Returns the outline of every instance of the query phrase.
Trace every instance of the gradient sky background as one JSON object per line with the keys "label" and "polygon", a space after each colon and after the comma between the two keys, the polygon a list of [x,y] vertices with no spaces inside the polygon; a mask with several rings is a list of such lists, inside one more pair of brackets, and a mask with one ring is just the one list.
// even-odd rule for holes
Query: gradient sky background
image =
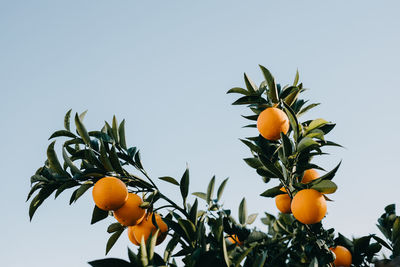
{"label": "gradient sky background", "polygon": [[[239,116],[250,113],[243,107],[230,106],[237,96],[224,94],[232,87],[244,86],[243,71],[259,84],[263,80],[257,64],[267,66],[281,84],[291,83],[298,67],[304,86],[311,89],[303,96],[323,105],[308,114],[307,118],[322,117],[338,124],[329,139],[342,144],[347,149],[330,149],[331,155],[317,161],[324,167],[330,170],[343,158],[343,164],[334,180],[340,188],[332,197],[335,201],[328,204],[328,215],[324,222],[327,227],[333,227],[347,236],[358,236],[377,232],[375,224],[385,205],[399,202],[398,150],[400,79],[399,71],[400,53],[400,34],[399,1],[279,1],[123,1],[0,1],[0,112],[2,119],[0,165],[3,175],[0,191],[2,209],[0,248],[2,266],[60,266],[88,266],[85,262],[103,257],[108,236],[106,228],[112,219],[90,226],[90,220],[93,203],[89,193],[73,205],[68,205],[70,190],[54,201],[52,196],[40,207],[31,223],[28,218],[28,203],[24,202],[30,187],[29,179],[36,169],[44,163],[49,134],[62,128],[64,115],[70,107],[75,112],[89,111],[85,119],[86,128],[98,129],[115,114],[121,120],[126,119],[127,143],[141,148],[143,163],[152,177],[167,175],[179,178],[188,163],[191,174],[191,192],[204,191],[210,178],[215,174],[218,184],[229,175],[224,200],[225,206],[233,209],[235,215],[241,198],[246,195],[249,213],[266,211],[277,214],[273,199],[260,198],[259,194],[274,183],[267,185],[241,160],[251,154],[238,139],[255,134],[255,129],[240,128],[247,122]],[[127,258],[126,247],[130,244],[124,234],[108,256]],[[161,188],[172,197],[179,195],[176,187],[160,181]],[[256,226],[264,229],[257,219]]]}

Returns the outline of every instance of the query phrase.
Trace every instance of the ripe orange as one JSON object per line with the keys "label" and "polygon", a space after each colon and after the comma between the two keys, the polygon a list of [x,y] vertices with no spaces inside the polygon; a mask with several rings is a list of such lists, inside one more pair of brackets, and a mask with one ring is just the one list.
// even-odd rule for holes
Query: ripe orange
{"label": "ripe orange", "polygon": [[299,221],[305,224],[314,224],[319,222],[323,219],[325,215],[327,210],[326,201],[323,195],[319,192],[313,189],[305,189],[300,191],[296,194],[292,200],[291,207],[292,212],[295,218]]}
{"label": "ripe orange", "polygon": [[141,220],[145,213],[145,209],[142,209],[140,206],[143,202],[141,198],[137,195],[133,193],[129,193],[128,198],[124,205],[120,208],[114,211],[114,216],[118,222],[125,226],[131,226],[135,225]]}
{"label": "ripe orange", "polygon": [[336,260],[335,258],[334,265],[337,267],[350,267],[352,262],[352,256],[350,251],[346,248],[342,246],[337,246],[334,248],[329,248],[335,253],[336,257]]}
{"label": "ripe orange", "polygon": [[275,197],[275,200],[276,206],[281,213],[285,213],[287,214],[291,213],[291,199],[289,195],[287,194],[280,194]]}
{"label": "ripe orange", "polygon": [[109,211],[110,210],[114,210],[118,209],[123,206],[126,201],[128,197],[128,192],[126,186],[120,179],[113,177],[105,177],[97,181],[95,185],[94,185],[92,193],[93,199],[97,207],[103,210]]}
{"label": "ripe orange", "polygon": [[301,183],[305,184],[310,182],[320,177],[319,176],[319,175],[317,171],[313,169],[309,169],[305,171],[303,177],[301,181]]}
{"label": "ripe orange", "polygon": [[228,240],[233,244],[234,244],[242,246],[245,243],[242,241],[240,241],[237,235],[234,234],[230,236],[229,235]]}
{"label": "ripe orange", "polygon": [[[143,235],[145,242],[149,238],[151,234],[154,234],[157,230],[156,226],[152,224],[152,215],[151,213],[149,214],[145,214],[142,220],[139,224],[133,226],[129,226],[128,229],[128,236],[132,243],[137,245],[140,244]],[[155,215],[157,224],[160,230],[158,234],[157,242],[156,243],[157,245],[161,243],[166,237],[168,229],[168,227],[164,221],[162,219],[160,215],[157,214]]]}
{"label": "ripe orange", "polygon": [[257,126],[258,130],[263,137],[269,140],[274,141],[280,139],[280,134],[282,131],[285,135],[289,129],[289,120],[285,112],[280,109],[273,107],[266,109],[259,114],[257,121]]}

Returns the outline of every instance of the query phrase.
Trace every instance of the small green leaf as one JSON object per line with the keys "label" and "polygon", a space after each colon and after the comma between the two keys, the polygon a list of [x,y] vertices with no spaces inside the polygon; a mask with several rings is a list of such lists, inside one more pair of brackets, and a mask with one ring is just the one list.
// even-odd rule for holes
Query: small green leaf
{"label": "small green leaf", "polygon": [[186,199],[188,195],[189,189],[189,169],[187,168],[184,173],[181,179],[180,184],[180,189],[184,204],[185,207],[186,205]]}
{"label": "small green leaf", "polygon": [[194,195],[204,200],[207,200],[207,194],[202,192],[195,192],[191,194]]}
{"label": "small green leaf", "polygon": [[237,87],[234,87],[227,91],[227,94],[231,93],[235,93],[242,94],[248,96],[250,95],[250,92],[245,89]]}
{"label": "small green leaf", "polygon": [[316,119],[311,122],[306,129],[306,133],[307,133],[313,130],[321,127],[329,123],[329,122],[325,120],[320,118],[321,119]]}
{"label": "small green leaf", "polygon": [[223,255],[226,266],[231,266],[231,264],[228,253],[226,246],[226,241],[223,235],[221,235],[221,241],[220,241],[222,244]]}
{"label": "small green leaf", "polygon": [[113,223],[108,226],[107,231],[108,233],[112,233],[118,231],[124,230],[125,227],[118,222],[114,223]]}
{"label": "small green leaf", "polygon": [[109,156],[110,161],[113,168],[116,172],[122,175],[125,175],[125,171],[123,169],[119,159],[117,155],[115,145],[113,145],[110,151]]}
{"label": "small green leaf", "polygon": [[61,193],[67,189],[72,188],[80,184],[75,180],[71,179],[72,180],[68,180],[65,182],[60,186],[58,188],[55,194],[55,198],[57,198]]}
{"label": "small green leaf", "polygon": [[62,155],[65,162],[70,169],[72,174],[74,175],[78,173],[81,173],[81,171],[76,167],[68,156],[66,152],[64,146],[62,149]]}
{"label": "small green leaf", "polygon": [[118,231],[112,234],[108,240],[107,244],[106,245],[106,250],[105,254],[107,255],[108,253],[114,245],[118,239],[121,235],[124,230],[119,230],[121,231]]}
{"label": "small green leaf", "polygon": [[274,174],[276,178],[284,179],[284,177],[282,173],[269,159],[262,155],[260,155],[260,159],[266,169],[270,172]]}
{"label": "small green leaf", "polygon": [[270,100],[274,103],[278,103],[278,94],[277,89],[274,78],[268,69],[261,65],[259,65],[262,71],[268,86],[268,96]]}
{"label": "small green leaf", "polygon": [[110,172],[114,171],[114,169],[110,160],[107,154],[106,148],[104,143],[103,140],[100,139],[100,155],[99,159],[103,166],[106,171]]}
{"label": "small green leaf", "polygon": [[258,215],[257,213],[253,213],[255,214],[251,214],[247,217],[246,222],[247,225],[250,225],[254,222]]}
{"label": "small green leaf", "polygon": [[115,115],[113,116],[112,125],[112,131],[114,139],[116,143],[119,143],[119,139],[118,124],[117,120]]}
{"label": "small green leaf", "polygon": [[272,188],[271,188],[265,191],[261,194],[260,195],[260,196],[272,198],[276,197],[276,196],[281,194],[285,194],[286,193],[280,190],[281,186],[277,186]]}
{"label": "small green leaf", "polygon": [[148,266],[149,263],[148,260],[146,245],[146,240],[144,239],[144,235],[142,235],[140,243],[140,259],[143,266]]}
{"label": "small green leaf", "polygon": [[398,216],[397,216],[393,224],[392,236],[392,240],[395,242],[399,242],[396,240],[399,239],[400,235],[400,217]]}
{"label": "small green leaf", "polygon": [[246,86],[246,88],[247,88],[249,92],[254,93],[257,91],[258,91],[257,85],[252,81],[251,80],[247,75],[248,74],[244,73],[244,78]]}
{"label": "small green leaf", "polygon": [[239,221],[242,225],[245,224],[247,217],[247,206],[245,198],[244,197],[240,203],[239,208]]}
{"label": "small green leaf", "polygon": [[284,110],[288,117],[290,124],[291,127],[293,131],[293,137],[296,143],[300,134],[300,129],[298,121],[296,116],[293,110],[284,102],[282,102],[284,106]]}
{"label": "small green leaf", "polygon": [[219,201],[221,199],[224,189],[229,178],[226,178],[221,184],[218,189],[217,194],[217,200]]}
{"label": "small green leaf", "polygon": [[81,120],[77,113],[76,112],[75,118],[75,122],[78,133],[85,143],[86,145],[90,147],[90,137],[85,127],[81,121]]}
{"label": "small green leaf", "polygon": [[251,167],[257,169],[263,166],[263,164],[258,158],[252,157],[254,158],[245,158],[244,161]]}
{"label": "small green leaf", "polygon": [[210,203],[211,199],[212,200],[214,188],[215,182],[215,176],[210,180],[207,190],[207,194],[206,199],[207,203]]}
{"label": "small green leaf", "polygon": [[62,137],[60,136],[67,137],[76,138],[76,135],[69,131],[65,130],[61,130],[54,132],[49,138],[49,140],[56,137]]}
{"label": "small green leaf", "polygon": [[77,201],[87,190],[93,186],[93,183],[84,183],[86,184],[82,184],[77,190],[75,196],[74,201]]}
{"label": "small green leaf", "polygon": [[70,131],[70,117],[72,109],[70,109],[66,114],[64,118],[64,126],[67,131]]}
{"label": "small green leaf", "polygon": [[47,156],[50,167],[53,171],[62,176],[68,176],[68,175],[64,170],[61,165],[54,149],[55,141],[53,141],[48,147],[47,152]]}
{"label": "small green leaf", "polygon": [[306,149],[313,147],[311,146],[315,146],[319,147],[319,143],[312,139],[308,137],[303,137],[299,143],[298,142],[297,148],[297,152],[299,153]]}
{"label": "small green leaf", "polygon": [[319,103],[314,103],[312,104],[311,104],[301,109],[297,114],[297,116],[301,116],[302,115],[313,108],[321,104]]}
{"label": "small green leaf", "polygon": [[299,73],[297,69],[293,84],[293,86],[297,86],[299,79]]}
{"label": "small green leaf", "polygon": [[323,180],[318,183],[313,185],[312,186],[311,188],[316,190],[324,194],[330,194],[334,193],[337,189],[337,185],[333,182],[330,180]]}
{"label": "small green leaf", "polygon": [[82,122],[84,119],[88,111],[89,110],[86,110],[80,114],[79,117],[80,121]]}
{"label": "small green leaf", "polygon": [[198,203],[198,199],[196,198],[194,203],[189,212],[189,218],[193,223],[194,224],[196,225],[197,221],[197,217]]}
{"label": "small green leaf", "polygon": [[119,141],[120,145],[123,149],[127,150],[126,140],[125,133],[125,118],[120,124],[118,129],[119,135],[119,139],[120,139]]}
{"label": "small green leaf", "polygon": [[178,181],[172,177],[168,176],[162,176],[164,177],[159,177],[159,179],[170,183],[178,186],[180,185]]}
{"label": "small green leaf", "polygon": [[93,224],[104,219],[108,217],[109,212],[107,211],[105,211],[99,208],[95,205],[93,211],[92,215],[91,224]]}

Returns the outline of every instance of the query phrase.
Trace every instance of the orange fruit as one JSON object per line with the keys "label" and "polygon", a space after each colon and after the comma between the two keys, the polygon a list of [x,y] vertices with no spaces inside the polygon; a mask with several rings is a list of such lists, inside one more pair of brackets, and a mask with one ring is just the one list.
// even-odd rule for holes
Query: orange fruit
{"label": "orange fruit", "polygon": [[114,211],[114,216],[118,222],[125,226],[131,226],[135,225],[141,220],[145,213],[145,209],[142,209],[140,206],[143,202],[141,198],[137,195],[133,193],[129,193],[128,198],[124,205],[118,209]]}
{"label": "orange fruit", "polygon": [[327,209],[326,201],[323,195],[319,192],[313,189],[303,189],[296,194],[292,200],[291,209],[293,214],[296,219],[304,224],[314,224],[320,222],[324,217],[326,213]]}
{"label": "orange fruit", "polygon": [[[156,226],[152,224],[152,215],[151,213],[149,214],[145,214],[143,218],[139,224],[133,226],[129,226],[128,229],[128,236],[132,243],[138,245],[136,244],[140,244],[143,235],[145,242],[150,236],[150,235],[154,234],[157,230]],[[156,221],[158,226],[160,230],[158,234],[157,242],[156,243],[157,245],[161,243],[166,237],[168,229],[168,227],[164,221],[162,219],[160,215],[156,214],[155,215]]]}
{"label": "orange fruit", "polygon": [[334,248],[330,248],[334,253],[336,257],[334,264],[337,267],[350,267],[352,263],[352,256],[350,251],[346,248],[342,246],[337,246]]}
{"label": "orange fruit", "polygon": [[287,194],[280,194],[275,197],[275,200],[276,206],[281,213],[285,213],[287,214],[291,213],[291,201],[292,201],[289,195]]}
{"label": "orange fruit", "polygon": [[319,176],[319,175],[317,171],[313,169],[309,169],[305,171],[303,177],[301,181],[301,183],[305,184],[310,182],[320,177]]}
{"label": "orange fruit", "polygon": [[266,109],[259,114],[257,121],[257,128],[261,135],[266,139],[274,141],[280,139],[280,134],[282,131],[285,135],[289,129],[289,120],[285,112],[275,107],[271,107]]}
{"label": "orange fruit", "polygon": [[104,177],[97,181],[94,186],[92,193],[93,199],[97,207],[103,210],[109,211],[110,210],[114,210],[118,209],[124,205],[128,197],[128,192],[126,186],[120,179],[113,177]]}
{"label": "orange fruit", "polygon": [[235,234],[234,234],[230,236],[229,235],[228,240],[233,244],[234,244],[242,246],[244,243],[244,242],[239,240],[238,236]]}

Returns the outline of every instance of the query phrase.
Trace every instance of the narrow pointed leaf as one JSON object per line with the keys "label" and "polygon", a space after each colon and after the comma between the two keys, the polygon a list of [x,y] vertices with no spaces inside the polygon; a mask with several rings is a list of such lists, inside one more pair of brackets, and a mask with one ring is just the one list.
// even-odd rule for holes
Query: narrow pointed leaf
{"label": "narrow pointed leaf", "polygon": [[262,71],[268,86],[268,96],[273,103],[278,103],[278,94],[275,82],[275,80],[270,71],[263,66],[259,65]]}
{"label": "narrow pointed leaf", "polygon": [[108,217],[109,213],[110,212],[102,210],[95,205],[93,210],[92,215],[91,224],[95,224],[95,223],[104,219]]}
{"label": "narrow pointed leaf", "polygon": [[106,250],[105,254],[107,255],[108,253],[114,245],[118,239],[121,235],[123,231],[123,230],[119,231],[118,231],[112,234],[108,240],[108,241],[106,245]]}
{"label": "narrow pointed leaf", "polygon": [[112,130],[114,138],[116,143],[119,143],[119,138],[118,127],[118,123],[115,115],[113,116],[112,125]]}
{"label": "narrow pointed leaf", "polygon": [[159,177],[159,179],[170,183],[178,186],[180,185],[178,181],[172,177],[168,176],[162,176],[164,177]]}
{"label": "narrow pointed leaf", "polygon": [[237,87],[234,87],[227,91],[227,94],[231,93],[235,93],[242,94],[247,96],[251,94],[250,92],[245,89]]}
{"label": "narrow pointed leaf", "polygon": [[221,198],[227,182],[229,178],[226,178],[221,184],[218,189],[217,194],[217,200],[219,201]]}
{"label": "narrow pointed leaf", "polygon": [[65,162],[70,169],[72,174],[74,175],[78,173],[81,173],[81,171],[76,167],[68,156],[66,152],[64,146],[62,149],[62,155]]}
{"label": "narrow pointed leaf", "polygon": [[75,122],[78,133],[83,140],[87,146],[90,146],[90,137],[85,127],[81,121],[81,120],[77,113],[75,116]]}
{"label": "narrow pointed leaf", "polygon": [[240,203],[239,208],[239,221],[242,225],[245,224],[247,217],[247,206],[245,198],[244,197]]}
{"label": "narrow pointed leaf", "polygon": [[297,69],[293,84],[293,86],[297,86],[299,79],[299,72]]}
{"label": "narrow pointed leaf", "polygon": [[186,199],[188,195],[189,189],[189,169],[186,169],[181,179],[180,184],[180,190],[182,197],[184,201],[184,205],[186,203]]}
{"label": "narrow pointed leaf", "polygon": [[68,137],[75,138],[76,136],[76,135],[69,131],[65,130],[61,130],[54,132],[49,138],[49,140],[56,137]]}
{"label": "narrow pointed leaf", "polygon": [[324,194],[330,194],[334,193],[337,189],[337,185],[333,182],[330,180],[323,180],[318,183],[313,185],[312,186],[311,188],[316,190]]}
{"label": "narrow pointed leaf", "polygon": [[50,167],[53,171],[60,175],[65,176],[67,175],[63,168],[62,167],[59,161],[55,151],[54,149],[55,141],[53,141],[48,147],[47,152],[47,156]]}
{"label": "narrow pointed leaf", "polygon": [[202,192],[195,192],[191,194],[194,195],[204,200],[207,200],[207,194]]}
{"label": "narrow pointed leaf", "polygon": [[207,190],[207,195],[206,199],[207,203],[211,203],[210,202],[213,196],[214,187],[215,183],[215,176],[210,180]]}
{"label": "narrow pointed leaf", "polygon": [[118,129],[119,133],[119,139],[120,139],[119,141],[120,145],[123,149],[127,150],[126,140],[125,133],[125,118],[120,124]]}
{"label": "narrow pointed leaf", "polygon": [[64,118],[64,126],[67,131],[70,131],[70,117],[72,110],[71,108],[66,114]]}
{"label": "narrow pointed leaf", "polygon": [[254,93],[257,91],[258,91],[257,85],[248,77],[246,73],[244,73],[244,78],[246,86],[246,88],[247,88],[249,92]]}

